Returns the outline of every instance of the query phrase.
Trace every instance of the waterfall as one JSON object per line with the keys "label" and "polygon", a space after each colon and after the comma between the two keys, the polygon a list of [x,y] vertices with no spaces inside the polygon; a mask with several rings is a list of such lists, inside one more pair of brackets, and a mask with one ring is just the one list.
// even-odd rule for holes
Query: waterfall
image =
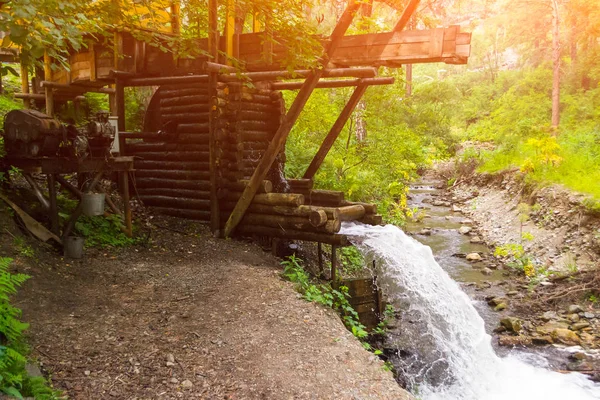
{"label": "waterfall", "polygon": [[562,374],[531,365],[517,355],[511,355],[502,358],[496,355],[491,343],[491,337],[485,331],[484,322],[473,306],[471,300],[438,264],[434,259],[431,249],[408,236],[396,226],[370,226],[346,222],[341,230],[368,260],[376,260],[376,272],[378,283],[390,303],[406,305],[405,313],[414,314],[419,323],[406,323],[406,330],[414,329],[404,339],[408,338],[410,347],[415,349],[411,363],[426,358],[421,367],[403,371],[409,374],[407,384],[420,400],[558,400],[575,399],[579,400],[600,399],[600,385],[595,384],[579,373]]}

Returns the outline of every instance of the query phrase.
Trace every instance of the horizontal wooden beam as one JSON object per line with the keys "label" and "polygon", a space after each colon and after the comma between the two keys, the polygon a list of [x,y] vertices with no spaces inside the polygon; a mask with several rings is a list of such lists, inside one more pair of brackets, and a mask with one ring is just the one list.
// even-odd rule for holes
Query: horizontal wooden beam
{"label": "horizontal wooden beam", "polygon": [[[325,80],[321,80],[317,85],[316,88],[337,88],[358,86],[359,84],[363,84],[367,86],[376,86],[393,84],[395,82],[395,78],[391,77],[380,77],[376,78],[354,79]],[[271,89],[276,90],[297,90],[302,87],[303,81],[296,82],[275,82],[270,84]]]}
{"label": "horizontal wooden beam", "polygon": [[122,84],[126,87],[139,86],[154,86],[165,85],[178,84],[201,83],[208,83],[208,75],[187,75],[185,76],[157,77],[134,78],[124,79]]}
{"label": "horizontal wooden beam", "polygon": [[[219,79],[224,82],[235,82],[240,80],[263,81],[282,79],[288,79],[305,78],[309,76],[311,72],[310,70],[303,70],[289,71],[281,70],[279,71],[249,72],[248,73],[232,74],[224,74],[219,76]],[[365,67],[363,68],[347,68],[325,69],[323,72],[323,77],[338,78],[344,77],[371,78],[377,76],[377,70],[374,68]]]}
{"label": "horizontal wooden beam", "polygon": [[47,87],[59,90],[74,91],[83,93],[87,92],[109,94],[115,94],[115,89],[111,88],[97,88],[93,87],[64,84],[55,82],[47,81],[43,81],[39,84],[43,87]]}

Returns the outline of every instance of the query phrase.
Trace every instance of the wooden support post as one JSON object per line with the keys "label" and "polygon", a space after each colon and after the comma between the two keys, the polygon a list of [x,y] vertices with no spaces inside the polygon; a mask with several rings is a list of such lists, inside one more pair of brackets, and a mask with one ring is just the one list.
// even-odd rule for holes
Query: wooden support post
{"label": "wooden support post", "polygon": [[44,87],[45,93],[45,104],[46,114],[51,117],[54,116],[54,98],[53,89],[49,87]]}
{"label": "wooden support post", "polygon": [[118,128],[119,132],[125,132],[125,88],[124,84],[122,80],[117,79],[115,87],[115,103],[116,115],[118,118]]}
{"label": "wooden support post", "polygon": [[410,19],[411,18],[420,2],[420,0],[410,0],[409,4],[405,8],[402,15],[401,15],[400,19],[396,25],[393,30],[397,32],[403,30],[407,25]]}
{"label": "wooden support post", "polygon": [[260,13],[255,9],[253,12],[252,27],[253,33],[261,32],[262,26],[260,19]]}
{"label": "wooden support post", "polygon": [[60,235],[59,228],[59,219],[57,203],[56,178],[55,174],[47,174],[48,196],[49,197],[50,209],[49,208],[51,223],[51,230],[55,235]]}
{"label": "wooden support post", "polygon": [[229,65],[231,65],[231,60],[234,55],[234,43],[235,27],[236,11],[235,0],[226,0],[226,12],[225,35],[225,51],[228,58],[226,62]]}
{"label": "wooden support post", "polygon": [[322,247],[322,243],[318,241],[317,245],[318,257],[319,277],[323,278],[324,276],[324,271],[323,256],[322,251],[323,253]]}
{"label": "wooden support post", "polygon": [[180,2],[176,0],[177,1],[171,1],[170,5],[171,21],[171,32],[176,35],[179,35],[181,31],[180,18]]}
{"label": "wooden support post", "polygon": [[[284,119],[265,152],[254,172],[247,187],[240,198],[228,220],[225,227],[225,236],[229,237],[240,222],[253,199],[261,182],[265,179],[267,174],[273,163],[283,146],[291,130],[309,98],[323,74],[323,68],[320,68],[313,71],[307,78],[302,88],[296,97]],[[322,67],[326,65],[329,58],[340,44],[341,40],[351,23],[356,12],[361,5],[357,2],[352,0],[341,17],[331,36],[331,41],[326,53],[321,60]]]}
{"label": "wooden support post", "polygon": [[[214,236],[219,236],[220,220],[220,211],[218,195],[218,188],[217,143],[216,136],[218,120],[217,109],[217,95],[218,71],[212,70],[209,74],[209,94],[210,98],[209,105],[209,163],[210,187],[211,230]],[[209,38],[208,49],[213,61],[217,64],[218,58],[219,33],[218,30],[218,0],[209,0]]]}
{"label": "wooden support post", "polygon": [[[30,93],[29,84],[29,79],[28,66],[21,61],[20,67],[21,83],[21,91],[22,93],[27,95]],[[29,98],[24,97],[23,100],[23,104],[25,109],[27,109],[31,108],[31,102]]]}
{"label": "wooden support post", "polygon": [[356,106],[364,94],[367,86],[363,84],[357,86],[348,102],[342,111],[328,134],[321,145],[317,153],[311,162],[302,179],[312,179],[322,164],[325,158],[341,132]]}
{"label": "wooden support post", "polygon": [[132,220],[132,216],[130,200],[129,185],[129,171],[122,171],[122,195],[124,206],[124,217],[125,223],[126,233],[128,237],[132,237],[133,233]]}
{"label": "wooden support post", "polygon": [[337,245],[332,245],[331,258],[331,282],[332,288],[337,290],[338,289],[337,264]]}

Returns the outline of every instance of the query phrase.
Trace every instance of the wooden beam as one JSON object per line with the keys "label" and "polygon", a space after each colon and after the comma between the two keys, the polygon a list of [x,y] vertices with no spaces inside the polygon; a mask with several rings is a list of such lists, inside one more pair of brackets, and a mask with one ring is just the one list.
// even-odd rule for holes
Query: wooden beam
{"label": "wooden beam", "polygon": [[[28,66],[21,60],[20,66],[21,88],[22,94],[26,95],[30,95],[29,84],[29,77]],[[30,97],[22,97],[23,103],[25,109],[29,109],[31,106]]]}
{"label": "wooden beam", "polygon": [[126,127],[125,118],[125,86],[121,80],[117,79],[115,86],[115,97],[116,115],[118,118],[118,131],[121,132],[125,131],[125,125]]}
{"label": "wooden beam", "polygon": [[354,91],[352,95],[328,134],[325,138],[318,151],[304,174],[303,179],[312,179],[322,164],[325,158],[341,132],[356,106],[364,94],[368,86],[364,84],[360,84]]}
{"label": "wooden beam", "polygon": [[[217,141],[217,123],[218,125],[217,97],[218,71],[213,70],[209,74],[209,94],[210,98],[209,105],[209,163],[210,185],[210,220],[211,230],[215,236],[219,236],[220,220],[220,209],[218,195],[218,181],[217,154],[218,150]],[[217,67],[219,38],[218,25],[218,0],[209,0],[209,19],[208,23],[209,27],[209,54],[214,62],[207,66],[207,70],[211,67]]]}
{"label": "wooden beam", "polygon": [[[248,185],[236,205],[226,224],[224,233],[226,237],[230,236],[244,216],[256,193],[260,184],[265,178],[275,159],[282,148],[292,128],[313,91],[317,85],[324,72],[324,68],[320,68],[313,71],[307,78],[302,88],[299,92],[265,152],[253,174]],[[321,60],[322,67],[327,65],[329,57],[334,53],[344,35],[351,23],[360,5],[357,1],[352,0],[347,7],[333,31],[330,44]]]}
{"label": "wooden beam", "polygon": [[420,0],[410,0],[409,4],[407,5],[394,29],[396,32],[404,30],[411,18],[420,2]]}
{"label": "wooden beam", "polygon": [[231,66],[231,60],[234,56],[234,45],[235,25],[236,11],[235,0],[226,0],[226,10],[225,33],[225,52],[228,58],[226,63]]}
{"label": "wooden beam", "polygon": [[[316,88],[336,88],[357,86],[361,84],[369,86],[376,86],[393,84],[396,80],[392,77],[380,77],[378,78],[354,79],[322,80],[317,84]],[[270,84],[271,90],[299,90],[302,86],[303,82],[275,82]]]}
{"label": "wooden beam", "polygon": [[[236,74],[223,74],[219,76],[219,80],[226,82],[235,82],[246,79],[252,81],[266,81],[280,79],[285,79],[306,78],[313,72],[309,70],[302,70],[288,71],[282,70],[280,71],[251,72]],[[367,78],[371,78],[377,76],[377,69],[370,67],[364,67],[360,68],[341,68],[327,69],[323,70],[323,77],[334,78],[348,77]]]}

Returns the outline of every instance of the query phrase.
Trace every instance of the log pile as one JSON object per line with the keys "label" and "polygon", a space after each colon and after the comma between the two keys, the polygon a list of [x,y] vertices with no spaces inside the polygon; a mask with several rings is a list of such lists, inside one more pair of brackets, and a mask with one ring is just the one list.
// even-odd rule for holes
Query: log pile
{"label": "log pile", "polygon": [[[157,92],[160,117],[155,116],[161,129],[157,132],[126,134],[126,154],[135,156],[135,186],[139,200],[159,213],[183,218],[210,221],[210,192],[209,145],[210,131],[208,110],[210,100],[206,83],[163,85]],[[279,156],[236,231],[239,235],[255,235],[312,241],[338,245],[348,245],[346,238],[339,234],[342,222],[355,220],[370,224],[381,224],[375,205],[345,201],[343,192],[314,189],[312,179],[285,179],[283,175],[284,153]],[[269,90],[249,89],[241,85],[220,83],[217,91],[216,112],[219,117],[215,133],[217,148],[217,193],[222,227],[228,219],[265,150],[280,125],[285,109],[281,93]]]}

